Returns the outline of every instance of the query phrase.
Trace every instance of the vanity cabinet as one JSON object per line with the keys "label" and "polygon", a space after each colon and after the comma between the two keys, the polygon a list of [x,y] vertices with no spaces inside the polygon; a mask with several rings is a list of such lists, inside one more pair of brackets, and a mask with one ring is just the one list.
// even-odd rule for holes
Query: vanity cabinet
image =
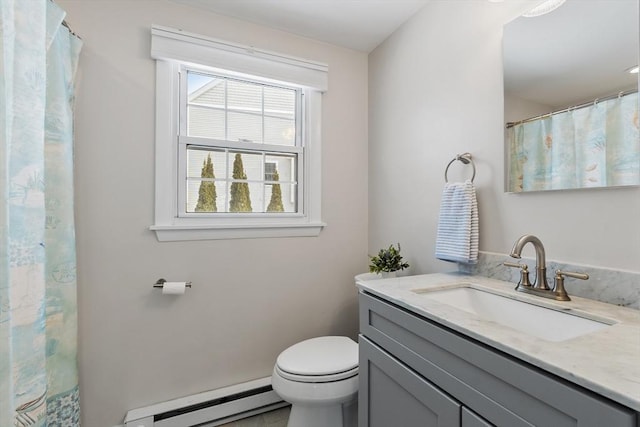
{"label": "vanity cabinet", "polygon": [[374,344],[366,338],[360,336],[360,364],[361,390],[367,390],[366,397],[367,412],[366,421],[362,421],[360,425],[373,427],[406,426],[428,426],[449,427],[454,426],[477,427],[490,427],[491,425],[440,389]]}
{"label": "vanity cabinet", "polygon": [[637,412],[548,373],[531,365],[391,303],[377,296],[360,292],[360,362],[359,427],[413,426],[430,427],[483,427],[494,426],[517,427],[522,426],[639,427]]}

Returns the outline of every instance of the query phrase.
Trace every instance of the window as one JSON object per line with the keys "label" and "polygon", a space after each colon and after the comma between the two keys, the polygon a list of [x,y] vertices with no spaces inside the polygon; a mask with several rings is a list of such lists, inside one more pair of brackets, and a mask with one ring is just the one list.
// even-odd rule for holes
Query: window
{"label": "window", "polygon": [[266,162],[265,165],[265,181],[279,181],[279,177],[276,177],[277,167],[277,163],[273,162]]}
{"label": "window", "polygon": [[317,235],[324,225],[320,218],[320,112],[321,92],[326,89],[326,65],[219,41],[171,29],[153,26],[151,55],[156,61],[156,205],[154,230],[159,240],[186,240]]}
{"label": "window", "polygon": [[252,81],[235,79],[182,67],[180,88],[185,88],[186,96],[180,96],[180,116],[186,119],[181,121],[178,140],[179,158],[184,158],[186,163],[185,174],[178,177],[181,184],[178,191],[179,209],[178,215],[185,217],[198,213],[215,213],[219,216],[225,213],[299,213],[298,171],[303,174],[304,155],[299,130],[302,121],[300,116],[301,92],[294,88],[270,85]]}

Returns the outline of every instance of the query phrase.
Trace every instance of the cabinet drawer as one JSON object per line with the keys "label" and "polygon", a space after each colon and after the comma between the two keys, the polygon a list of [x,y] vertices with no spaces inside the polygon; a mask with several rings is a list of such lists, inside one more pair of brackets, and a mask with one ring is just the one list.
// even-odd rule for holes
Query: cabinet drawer
{"label": "cabinet drawer", "polygon": [[489,422],[498,426],[518,427],[523,426],[637,427],[635,412],[487,346],[369,294],[360,293],[360,327],[361,333]]}
{"label": "cabinet drawer", "polygon": [[369,427],[388,427],[392,426],[413,427],[451,427],[460,425],[460,404],[415,373],[365,338],[361,336],[359,342],[359,350],[360,354],[359,367],[360,390],[359,397],[359,425]]}

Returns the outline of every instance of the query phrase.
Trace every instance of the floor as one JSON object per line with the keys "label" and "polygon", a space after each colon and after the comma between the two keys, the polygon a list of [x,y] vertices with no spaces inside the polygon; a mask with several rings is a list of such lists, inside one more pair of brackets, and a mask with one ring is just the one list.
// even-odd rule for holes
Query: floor
{"label": "floor", "polygon": [[261,414],[219,426],[220,427],[286,427],[290,411],[290,407],[283,408]]}

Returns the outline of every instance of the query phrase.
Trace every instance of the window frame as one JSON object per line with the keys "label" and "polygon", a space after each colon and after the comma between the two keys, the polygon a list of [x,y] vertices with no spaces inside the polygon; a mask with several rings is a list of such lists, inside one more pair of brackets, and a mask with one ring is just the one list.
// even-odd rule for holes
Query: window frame
{"label": "window frame", "polygon": [[[159,241],[172,241],[247,238],[317,236],[325,225],[321,218],[321,98],[326,86],[326,65],[272,53],[155,25],[152,29],[152,56],[156,61],[156,121],[155,222],[148,228],[155,232]],[[223,213],[179,215],[180,168],[186,168],[186,160],[180,156],[180,144],[188,141],[197,142],[200,138],[180,135],[180,71],[185,64],[188,68],[239,79],[297,88],[301,91],[301,119],[300,133],[302,158],[298,179],[298,213]],[[240,141],[227,144],[246,150],[246,143]]]}

